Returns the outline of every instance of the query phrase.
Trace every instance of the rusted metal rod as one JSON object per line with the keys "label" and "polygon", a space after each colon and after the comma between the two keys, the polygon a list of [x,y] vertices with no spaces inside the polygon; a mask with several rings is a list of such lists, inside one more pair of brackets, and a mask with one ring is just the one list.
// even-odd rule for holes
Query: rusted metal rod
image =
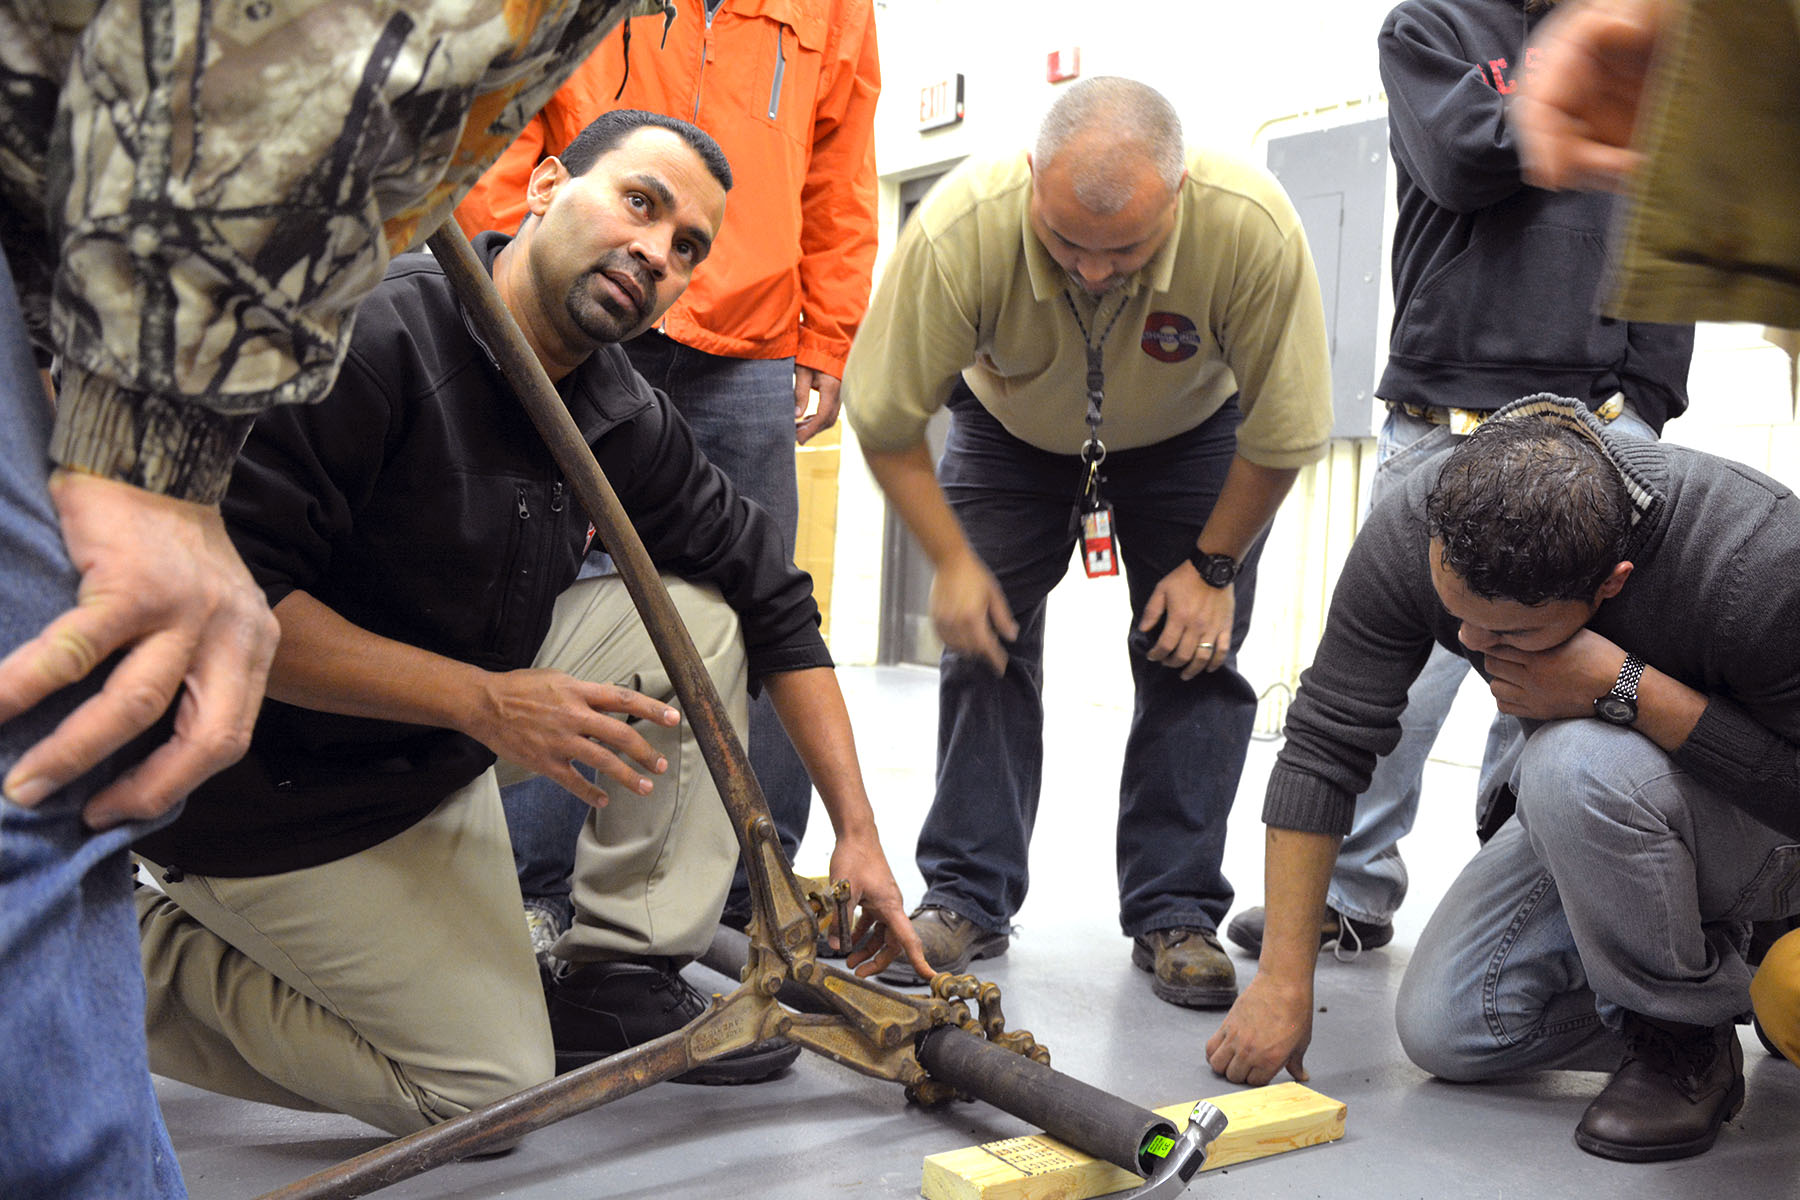
{"label": "rusted metal rod", "polygon": [[459,226],[452,219],[431,236],[427,242],[512,391],[527,412],[588,515],[631,596],[672,684],[742,844],[746,827],[758,816],[768,817],[769,810],[724,705],[644,545],[574,421],[511,316]]}
{"label": "rusted metal rod", "polygon": [[404,1137],[265,1195],[261,1200],[350,1200],[460,1159],[505,1148],[528,1133],[605,1104],[688,1070],[693,1064],[687,1047],[686,1030],[679,1030],[625,1052],[558,1077],[453,1120]]}

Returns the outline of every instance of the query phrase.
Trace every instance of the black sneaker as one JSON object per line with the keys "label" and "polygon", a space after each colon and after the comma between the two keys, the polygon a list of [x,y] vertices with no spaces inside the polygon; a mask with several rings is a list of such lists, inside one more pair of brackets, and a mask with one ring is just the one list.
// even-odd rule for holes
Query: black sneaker
{"label": "black sneaker", "polygon": [[[1389,944],[1395,935],[1392,922],[1373,923],[1346,917],[1328,906],[1320,934],[1320,950],[1331,949],[1342,957],[1352,957],[1364,950],[1375,949]],[[1242,911],[1227,924],[1226,936],[1235,945],[1253,955],[1260,955],[1264,933],[1266,914],[1264,907],[1257,906]]]}
{"label": "black sneaker", "polygon": [[[706,1011],[707,1002],[676,970],[662,962],[619,960],[569,966],[552,984],[547,999],[558,1073],[566,1072],[618,1053],[682,1028]],[[706,1063],[674,1078],[678,1082],[711,1085],[758,1083],[781,1072],[799,1056],[800,1047],[782,1038],[769,1038]]]}

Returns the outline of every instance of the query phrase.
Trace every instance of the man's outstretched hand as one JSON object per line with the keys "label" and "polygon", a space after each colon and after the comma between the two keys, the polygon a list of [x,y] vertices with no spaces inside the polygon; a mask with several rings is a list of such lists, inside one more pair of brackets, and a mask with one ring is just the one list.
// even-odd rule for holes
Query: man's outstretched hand
{"label": "man's outstretched hand", "polygon": [[248,747],[279,633],[276,621],[228,537],[218,508],[164,497],[96,476],[58,469],[48,484],[71,560],[80,576],[76,605],[0,662],[0,723],[18,716],[123,652],[103,686],[19,759],[3,783],[8,800],[28,808],[79,777],[159,720],[180,694],[172,737],[92,797],[83,809],[84,822],[95,829],[163,814],[208,777],[239,759]]}
{"label": "man's outstretched hand", "polygon": [[850,910],[858,914],[854,930],[845,942],[842,931],[833,931],[832,941],[840,950],[847,950],[847,966],[859,976],[871,976],[898,960],[906,960],[921,977],[929,979],[934,972],[924,953],[922,943],[908,916],[902,896],[878,840],[872,836],[840,838],[831,859],[832,878],[848,880],[852,890]]}
{"label": "man's outstretched hand", "polygon": [[1232,1082],[1260,1086],[1268,1083],[1285,1067],[1296,1081],[1305,1082],[1309,1078],[1303,1060],[1312,1032],[1312,988],[1280,984],[1261,972],[1250,981],[1206,1046],[1207,1062],[1215,1072]]}

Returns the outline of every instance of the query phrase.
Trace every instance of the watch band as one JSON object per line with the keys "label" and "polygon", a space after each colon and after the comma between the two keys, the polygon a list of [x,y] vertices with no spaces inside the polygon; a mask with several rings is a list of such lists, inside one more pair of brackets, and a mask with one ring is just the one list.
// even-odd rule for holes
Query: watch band
{"label": "watch band", "polygon": [[1640,680],[1645,669],[1644,661],[1634,654],[1628,654],[1611,689],[1594,701],[1594,716],[1613,725],[1625,727],[1634,726],[1638,717],[1637,693]]}
{"label": "watch band", "polygon": [[1187,557],[1205,583],[1216,588],[1230,587],[1242,566],[1229,555],[1209,553],[1197,547],[1190,551]]}
{"label": "watch band", "polygon": [[1610,694],[1635,703],[1638,695],[1638,687],[1646,665],[1643,660],[1633,653],[1628,653],[1612,688]]}

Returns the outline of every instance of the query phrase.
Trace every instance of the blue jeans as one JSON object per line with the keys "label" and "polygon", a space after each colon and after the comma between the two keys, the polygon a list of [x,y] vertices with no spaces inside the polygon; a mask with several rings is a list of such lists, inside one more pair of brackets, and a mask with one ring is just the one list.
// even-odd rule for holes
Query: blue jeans
{"label": "blue jeans", "polygon": [[[1012,437],[960,384],[952,400],[953,421],[939,475],[947,497],[978,555],[999,581],[1022,629],[1000,678],[982,660],[946,651],[941,660],[937,791],[918,840],[917,861],[928,887],[923,903],[947,908],[992,931],[1005,930],[1026,895],[1028,850],[1040,792],[1043,714],[1041,684],[1046,598],[1065,573],[1076,540],[1069,523],[1083,469],[1077,457],[1047,453]],[[1135,698],[1121,781],[1116,851],[1123,931],[1129,936],[1175,926],[1215,928],[1234,896],[1221,867],[1226,828],[1254,721],[1256,695],[1231,661],[1190,681],[1130,650]],[[1234,454],[1240,411],[1232,404],[1197,428],[1154,446],[1110,453],[1103,468],[1132,605],[1122,635],[1133,629],[1157,583],[1186,558],[1217,498]],[[1233,647],[1241,647],[1249,627],[1260,539],[1237,578]]]}
{"label": "blue jeans", "polygon": [[[186,1195],[150,1081],[144,1025],[145,1002],[127,846],[143,825],[90,834],[80,822],[80,808],[112,773],[102,768],[27,811],[0,799],[0,1055],[8,1082],[0,1088],[0,1195],[25,1197],[181,1197]],[[77,584],[46,489],[50,413],[20,315],[10,272],[0,256],[0,419],[7,438],[0,473],[0,657],[22,644],[74,603]],[[91,681],[67,690],[0,727],[0,774],[99,685]]]}
{"label": "blue jeans", "polygon": [[1746,922],[1782,917],[1800,907],[1800,846],[1744,814],[1723,795],[1682,771],[1648,737],[1591,718],[1544,723],[1527,733],[1510,776],[1519,801],[1515,816],[1478,852],[1450,887],[1422,934],[1402,981],[1395,1014],[1403,1047],[1416,1065],[1442,1078],[1469,1081],[1539,1069],[1614,1070],[1622,1047],[1615,1033],[1623,1010],[1667,1021],[1717,1027],[1748,1011],[1750,977],[1741,949]]}
{"label": "blue jeans", "polygon": [[[1373,923],[1389,922],[1405,898],[1409,878],[1397,844],[1411,830],[1420,800],[1424,767],[1470,666],[1467,658],[1436,645],[1409,691],[1399,744],[1378,762],[1367,790],[1357,799],[1353,828],[1341,846],[1328,891],[1328,904],[1335,910],[1357,920]],[[1376,475],[1371,491],[1371,509],[1400,488],[1405,480],[1424,467],[1436,465],[1461,439],[1448,428],[1392,408],[1378,438]],[[1485,770],[1519,734],[1516,720],[1497,713],[1489,729],[1483,760]],[[1654,440],[1656,433],[1629,408],[1613,422],[1612,428]]]}
{"label": "blue jeans", "polygon": [[[793,409],[794,359],[740,360],[696,351],[653,330],[623,344],[637,371],[653,386],[666,393],[691,426],[701,452],[725,474],[741,494],[764,508],[776,521],[790,558],[793,552],[798,516]],[[568,912],[576,840],[588,808],[556,784],[540,777],[502,789],[523,896],[547,900]],[[782,728],[766,691],[752,697],[747,750],[754,773],[768,802],[787,855],[792,861],[808,822],[812,792],[810,778]],[[728,907],[749,903],[740,867]]]}

